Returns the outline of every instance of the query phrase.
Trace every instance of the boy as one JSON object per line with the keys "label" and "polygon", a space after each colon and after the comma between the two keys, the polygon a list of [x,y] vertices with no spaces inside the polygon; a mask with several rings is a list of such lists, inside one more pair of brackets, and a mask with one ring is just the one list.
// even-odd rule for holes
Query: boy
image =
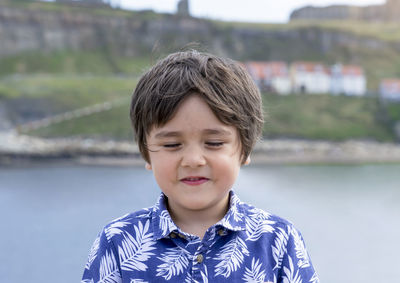
{"label": "boy", "polygon": [[289,222],[240,201],[232,190],[241,166],[250,162],[250,152],[261,133],[263,121],[261,96],[257,88],[242,67],[233,61],[194,51],[173,53],[159,62],[141,78],[134,92],[131,105],[131,118],[139,148],[146,163],[146,168],[152,170],[162,193],[156,205],[151,208],[138,211],[117,219],[106,226],[95,241],[85,268],[82,282],[302,282],[319,282],[317,278],[300,234]]}

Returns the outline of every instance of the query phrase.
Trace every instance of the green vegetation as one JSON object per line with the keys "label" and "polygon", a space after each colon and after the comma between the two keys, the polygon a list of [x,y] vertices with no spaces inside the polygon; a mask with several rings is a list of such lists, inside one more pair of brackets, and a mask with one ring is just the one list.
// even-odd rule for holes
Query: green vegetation
{"label": "green vegetation", "polygon": [[132,11],[124,10],[117,8],[113,8],[109,6],[104,5],[104,6],[99,5],[91,6],[90,9],[85,9],[85,5],[76,4],[74,5],[62,3],[38,1],[32,0],[2,0],[2,2],[8,6],[12,6],[31,10],[32,11],[38,11],[61,12],[72,12],[74,13],[79,12],[105,16],[130,17],[139,17],[143,19],[154,19],[162,17],[164,15],[150,10],[138,11]]}
{"label": "green vegetation", "polygon": [[133,139],[133,133],[129,116],[129,99],[127,99],[127,103],[125,105],[113,108],[111,110],[93,114],[89,116],[82,117],[72,120],[62,122],[49,127],[43,128],[31,132],[28,134],[44,137],[87,137],[100,139],[131,140]]}
{"label": "green vegetation", "polygon": [[[395,138],[388,120],[400,119],[400,104],[390,104],[382,107],[376,98],[361,98],[340,96],[318,95],[299,95],[281,96],[270,94],[263,94],[264,107],[267,115],[264,130],[264,137],[269,138],[285,137],[289,138],[322,139],[326,140],[371,139],[381,141],[393,141]],[[15,97],[15,93],[19,93],[18,97],[38,99],[52,96],[53,101],[60,109],[68,110],[112,100],[116,98],[126,98],[126,104],[98,113],[55,124],[27,133],[43,137],[69,137],[73,136],[97,138],[113,138],[119,140],[132,140],[132,131],[129,118],[129,98],[135,83],[133,79],[112,77],[91,77],[39,76],[35,78],[11,78],[0,80],[0,89],[14,89],[10,97]],[[383,110],[388,113],[386,119],[382,119],[381,115]]]}
{"label": "green vegetation", "polygon": [[380,106],[377,99],[373,98],[363,98],[339,96],[319,95],[301,95],[281,96],[264,94],[264,101],[267,117],[264,129],[264,136],[270,138],[282,137],[312,139],[340,140],[353,139],[372,139],[380,141],[394,141],[394,136],[390,127],[379,119]]}
{"label": "green vegetation", "polygon": [[137,81],[136,77],[99,76],[85,75],[72,75],[68,76],[56,75],[32,75],[26,76],[17,75],[0,79],[0,98],[9,98],[22,99],[26,98],[41,99],[54,99],[69,107],[76,108],[118,98],[126,95],[130,95]]}
{"label": "green vegetation", "polygon": [[214,24],[220,27],[231,28],[236,27],[263,30],[273,30],[278,31],[318,28],[328,30],[350,33],[360,36],[378,39],[385,41],[400,41],[400,23],[380,22],[372,21],[368,22],[364,21],[336,20],[338,21],[299,20],[295,20],[285,24],[257,23],[233,22],[213,21]]}
{"label": "green vegetation", "polygon": [[[82,50],[32,51],[0,58],[0,101],[5,107],[12,122],[32,120],[116,99],[126,98],[126,104],[98,113],[55,124],[27,133],[44,137],[66,137],[75,136],[101,138],[112,138],[122,140],[133,138],[129,118],[129,98],[140,74],[157,60],[155,53],[166,53],[170,45],[172,49],[184,41],[173,34],[165,33],[160,50],[152,51],[138,39],[135,53],[139,55],[129,57],[121,55],[112,47],[100,42],[95,50]],[[228,54],[232,54],[241,60],[265,60],[275,58],[289,62],[299,60],[320,61],[328,65],[338,62],[354,64],[359,64],[365,69],[368,81],[368,89],[373,91],[378,89],[380,79],[388,77],[400,77],[400,55],[395,45],[400,42],[400,25],[395,23],[385,23],[338,21],[297,21],[286,24],[264,24],[212,21],[209,33],[218,35],[222,43],[222,50]],[[392,129],[395,121],[400,121],[400,104],[381,104],[377,98],[362,98],[322,95],[302,95],[280,96],[269,94],[263,94],[267,118],[263,133],[266,138],[286,137],[293,138],[336,140],[357,139],[372,139],[380,141],[394,141],[395,137]],[[131,20],[138,24],[168,16],[150,11],[137,12],[115,9],[106,6],[92,7],[88,9],[78,5],[66,5],[58,3],[22,0],[17,1],[3,0],[0,5],[11,5],[31,11],[48,11],[64,13],[81,13],[85,15],[120,17]],[[256,37],[250,45],[239,45],[234,31],[238,28],[278,31],[292,30],[302,32],[306,30],[329,31],[337,31],[355,35],[353,39],[357,44],[337,44],[325,50],[319,43],[307,38]],[[198,38],[194,36],[192,40],[200,42],[199,46],[213,46],[211,38],[203,39],[200,34]],[[372,45],[364,48],[364,43]],[[18,119],[25,115],[26,119]],[[244,46],[243,52],[238,51]]]}
{"label": "green vegetation", "polygon": [[[110,102],[120,99],[126,98],[129,105],[129,99],[137,81],[137,77],[96,76],[86,75],[78,76],[42,75],[19,76],[7,77],[0,79],[0,102],[7,110],[10,120],[17,125],[26,119],[31,120],[36,120],[46,117],[105,102]],[[61,132],[63,136],[67,136],[71,133],[65,129],[65,125],[61,123],[40,132],[33,132],[28,134],[43,136],[59,136]],[[82,128],[91,127],[95,132],[98,126],[82,123],[78,119],[73,121],[75,130],[80,132]],[[107,120],[101,124],[112,123],[117,123],[121,120],[108,120],[109,118],[101,116]]]}
{"label": "green vegetation", "polygon": [[4,76],[11,73],[26,74],[38,73],[83,74],[108,75],[118,73],[134,74],[138,75],[147,67],[150,65],[150,58],[146,57],[135,57],[109,56],[107,52],[95,51],[56,51],[45,54],[38,51],[34,52],[27,52],[12,56],[0,58],[0,76]]}
{"label": "green vegetation", "polygon": [[393,104],[388,104],[384,107],[386,107],[386,112],[388,117],[387,117],[389,121],[400,121],[400,103],[391,103]]}
{"label": "green vegetation", "polygon": [[[284,60],[290,63],[295,60],[317,61],[322,62],[328,65],[340,62],[344,64],[358,64],[364,68],[367,78],[367,88],[372,91],[376,91],[379,87],[380,82],[383,78],[400,77],[400,54],[395,46],[400,42],[400,23],[353,21],[311,21],[300,20],[282,24],[254,23],[212,21],[216,27],[227,31],[226,34],[235,28],[241,28],[253,30],[282,31],[306,31],[318,30],[322,32],[327,32],[331,31],[335,32],[355,35],[354,42],[358,40],[364,39],[367,46],[359,44],[345,44],[332,46],[325,51],[315,49],[318,44],[313,44],[313,42],[303,42],[298,38],[298,42],[288,43],[289,38],[285,41],[280,41],[279,38],[266,38],[264,43],[262,38],[258,45],[263,46],[268,46]],[[258,53],[247,50],[244,56],[253,60],[259,58],[262,60],[269,51],[264,49]],[[293,43],[296,47],[294,50]]]}

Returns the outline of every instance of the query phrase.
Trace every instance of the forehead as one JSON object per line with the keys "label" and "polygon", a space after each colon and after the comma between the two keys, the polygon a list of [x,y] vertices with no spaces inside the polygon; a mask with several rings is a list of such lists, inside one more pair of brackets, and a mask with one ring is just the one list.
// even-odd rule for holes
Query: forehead
{"label": "forehead", "polygon": [[195,94],[188,97],[180,103],[171,119],[169,119],[163,126],[154,126],[150,132],[150,136],[158,137],[167,135],[168,136],[175,136],[187,132],[192,133],[201,131],[203,134],[214,135],[231,135],[236,132],[236,128],[233,126],[225,124],[218,118],[205,101],[205,100],[198,95]]}

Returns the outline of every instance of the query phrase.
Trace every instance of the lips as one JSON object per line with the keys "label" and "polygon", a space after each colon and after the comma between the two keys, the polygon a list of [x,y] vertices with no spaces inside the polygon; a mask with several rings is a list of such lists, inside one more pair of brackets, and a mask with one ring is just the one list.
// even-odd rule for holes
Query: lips
{"label": "lips", "polygon": [[205,177],[197,176],[189,176],[191,177],[186,177],[179,180],[185,184],[189,185],[194,186],[200,185],[208,181],[209,181],[209,179]]}

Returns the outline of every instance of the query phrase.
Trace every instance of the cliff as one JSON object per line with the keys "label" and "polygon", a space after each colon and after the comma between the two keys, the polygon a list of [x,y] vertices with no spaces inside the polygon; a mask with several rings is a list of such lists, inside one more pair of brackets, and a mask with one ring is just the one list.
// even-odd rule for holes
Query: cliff
{"label": "cliff", "polygon": [[[283,60],[289,62],[296,60],[320,61],[329,64],[337,62],[359,64],[366,70],[369,89],[376,91],[380,78],[391,76],[400,76],[400,36],[398,24],[386,25],[350,22],[300,22],[277,25],[220,22],[168,14],[157,14],[151,11],[134,12],[102,7],[89,7],[30,1],[17,3],[0,0],[0,77],[0,129],[7,129],[19,124],[114,99],[129,94],[134,86],[136,74],[129,65],[141,70],[149,62],[169,52],[178,50],[195,41],[201,49],[239,60]],[[342,123],[334,132],[340,134],[340,140],[354,137],[354,131],[360,137],[368,137],[378,140],[392,140],[390,119],[385,116],[374,99],[357,100],[356,105],[362,106],[368,100],[366,107],[351,108],[347,98],[344,106],[329,103],[329,108],[320,109],[325,113],[337,113],[339,109],[353,109],[352,113],[363,113],[360,119],[343,112],[343,116],[325,120],[349,124],[348,121],[355,119],[357,125],[373,126],[371,130],[362,128],[361,134],[350,127],[343,132]],[[126,109],[117,108],[100,117],[89,117],[82,123],[79,119],[69,125],[60,125],[56,130],[48,129],[54,137],[58,133],[73,136],[115,137],[115,131],[123,139],[130,138],[131,130],[117,128],[127,119]],[[274,137],[315,138],[315,131],[299,134],[299,116],[288,117],[283,111],[276,113],[284,105],[293,105],[297,109],[306,109],[305,105],[280,100],[271,111],[278,121],[286,124],[273,123],[285,129],[293,121],[295,132],[276,130]],[[310,125],[318,124],[318,129],[327,128],[332,132],[332,124],[324,125],[322,120],[316,119],[302,119]],[[69,66],[82,63],[89,63],[83,68]],[[329,139],[327,133],[317,137]],[[307,113],[318,113],[313,107]],[[312,101],[318,104],[319,100],[313,96]],[[95,60],[90,61],[93,54],[97,54]],[[301,102],[306,104],[304,97],[300,97]],[[63,64],[54,64],[61,59]],[[45,74],[31,76],[38,72]],[[75,131],[68,132],[68,126]],[[397,107],[392,113],[398,113]],[[269,104],[273,98],[268,98]],[[268,132],[273,133],[269,127]]]}
{"label": "cliff", "polygon": [[300,20],[298,19],[307,20],[352,20],[369,21],[392,22],[400,22],[399,12],[400,13],[400,0],[387,0],[385,4],[381,5],[373,5],[364,7],[347,5],[333,5],[325,7],[320,7],[308,6],[297,9],[291,13],[290,18],[292,20]]}
{"label": "cliff", "polygon": [[368,30],[365,34],[342,28],[320,26],[316,24],[304,25],[252,25],[216,22],[189,17],[166,14],[156,14],[150,11],[136,12],[123,11],[106,7],[92,9],[65,5],[57,3],[35,3],[20,5],[0,4],[0,58],[36,51],[43,53],[49,53],[59,50],[100,51],[110,58],[121,56],[135,57],[147,55],[157,52],[162,53],[180,49],[189,43],[196,42],[205,49],[221,55],[227,56],[240,60],[282,60],[289,61],[301,59],[326,61],[330,63],[341,60],[350,63],[362,64],[368,56],[380,56],[379,52],[383,50],[387,53],[398,53],[400,49],[400,39],[387,40],[368,34]]}

